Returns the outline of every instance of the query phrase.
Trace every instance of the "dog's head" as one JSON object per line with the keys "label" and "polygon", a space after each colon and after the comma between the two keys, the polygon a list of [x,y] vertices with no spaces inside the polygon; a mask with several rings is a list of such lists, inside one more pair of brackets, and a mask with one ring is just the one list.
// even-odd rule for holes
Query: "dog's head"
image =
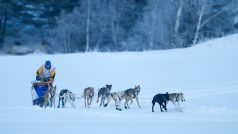
{"label": "dog's head", "polygon": [[185,101],[185,98],[183,93],[178,93],[179,98],[182,102]]}
{"label": "dog's head", "polygon": [[108,96],[109,95],[111,91],[112,85],[106,85],[106,96]]}
{"label": "dog's head", "polygon": [[106,85],[107,90],[111,90],[112,86],[113,85]]}
{"label": "dog's head", "polygon": [[91,87],[89,89],[89,95],[90,97],[94,96],[94,89],[95,88]]}
{"label": "dog's head", "polygon": [[169,101],[170,98],[168,93],[167,91],[164,95],[164,96],[167,102],[168,101]]}
{"label": "dog's head", "polygon": [[55,96],[56,92],[56,86],[52,87],[50,87],[49,90],[52,97]]}
{"label": "dog's head", "polygon": [[141,89],[139,85],[137,86],[135,86],[134,90],[136,95],[138,95],[140,93],[140,89]]}

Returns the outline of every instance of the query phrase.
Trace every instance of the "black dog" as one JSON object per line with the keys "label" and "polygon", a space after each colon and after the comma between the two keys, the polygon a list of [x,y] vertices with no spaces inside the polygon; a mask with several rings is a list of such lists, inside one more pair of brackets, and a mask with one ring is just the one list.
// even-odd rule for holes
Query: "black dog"
{"label": "black dog", "polygon": [[154,106],[156,102],[159,103],[161,112],[163,112],[162,108],[164,108],[165,111],[167,111],[167,107],[166,109],[167,105],[166,107],[168,100],[169,102],[169,96],[168,92],[164,94],[159,94],[155,95],[152,101],[152,112],[154,112]]}

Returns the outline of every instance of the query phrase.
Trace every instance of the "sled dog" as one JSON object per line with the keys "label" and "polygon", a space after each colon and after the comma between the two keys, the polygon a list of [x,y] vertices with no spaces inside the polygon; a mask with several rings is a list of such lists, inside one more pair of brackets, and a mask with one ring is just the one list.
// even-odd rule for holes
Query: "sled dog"
{"label": "sled dog", "polygon": [[158,94],[153,97],[152,104],[152,112],[154,112],[154,106],[156,102],[159,103],[161,112],[163,112],[163,108],[166,112],[167,110],[167,103],[169,100],[170,99],[169,96],[168,92],[164,94]]}
{"label": "sled dog", "polygon": [[[185,101],[184,94],[182,93],[170,93],[169,96],[169,101],[171,101],[175,106],[178,111],[182,112],[182,110],[181,110],[179,102],[181,101],[181,102]],[[176,104],[177,101],[177,106]]]}
{"label": "sled dog", "polygon": [[49,103],[50,107],[54,107],[55,109],[55,100],[56,90],[56,86],[52,87],[54,86],[49,86],[49,90],[45,92],[44,93],[44,105],[45,107],[48,106]]}
{"label": "sled dog", "polygon": [[94,88],[92,87],[88,87],[84,89],[84,93],[83,93],[85,104],[85,108],[89,107],[87,108],[89,108],[93,99],[94,93]]}
{"label": "sled dog", "polygon": [[43,102],[44,107],[47,107],[49,104],[52,108],[53,105],[55,108],[55,98],[56,90],[56,86],[52,87],[54,86],[50,85],[48,87],[48,91],[44,91]]}
{"label": "sled dog", "polygon": [[141,108],[141,107],[138,100],[138,96],[140,92],[140,88],[141,89],[139,85],[137,86],[134,87],[136,88],[131,88],[124,91],[125,103],[124,102],[125,109],[130,109],[129,105],[128,104],[128,103],[130,99],[132,104],[133,101],[131,100],[135,98],[137,102],[139,108]]}
{"label": "sled dog", "polygon": [[[102,106],[102,103],[105,108],[107,106],[109,102],[109,98],[112,86],[113,85],[106,85],[106,87],[103,87],[99,89],[98,93],[97,104],[99,101],[100,96],[101,98],[100,106]],[[107,102],[105,105],[105,101],[107,98]]]}
{"label": "sled dog", "polygon": [[65,89],[61,90],[61,92],[59,94],[59,98],[58,107],[59,109],[62,103],[62,108],[65,108],[66,103],[68,102],[72,105],[71,106],[75,108],[74,102],[75,102],[76,95],[70,91],[66,89]]}
{"label": "sled dog", "polygon": [[114,99],[115,105],[116,110],[117,110],[121,111],[122,109],[120,107],[121,101],[124,97],[124,91],[120,91],[118,92],[112,92],[110,98],[109,103],[112,97],[113,101]]}

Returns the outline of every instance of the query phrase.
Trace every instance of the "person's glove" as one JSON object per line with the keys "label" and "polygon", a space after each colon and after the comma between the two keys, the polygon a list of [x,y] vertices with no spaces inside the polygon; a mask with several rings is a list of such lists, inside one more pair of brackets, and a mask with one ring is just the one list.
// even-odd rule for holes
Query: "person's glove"
{"label": "person's glove", "polygon": [[39,81],[41,80],[39,76],[36,76],[36,80]]}
{"label": "person's glove", "polygon": [[47,82],[51,79],[48,78],[44,78],[44,81]]}

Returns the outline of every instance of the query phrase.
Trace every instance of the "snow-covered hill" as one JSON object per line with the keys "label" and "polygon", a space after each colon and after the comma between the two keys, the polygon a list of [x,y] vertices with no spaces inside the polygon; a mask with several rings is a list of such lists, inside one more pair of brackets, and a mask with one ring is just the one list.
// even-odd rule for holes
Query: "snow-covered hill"
{"label": "snow-covered hill", "polygon": [[[55,133],[59,134],[80,133],[110,133],[114,134],[129,133],[137,134],[162,133],[178,133],[189,134],[204,133],[208,134],[212,133],[221,134],[227,133],[234,134],[238,133],[238,107],[237,103],[238,91],[238,34],[233,35],[203,43],[190,48],[147,52],[100,53],[44,55],[10,56],[0,56],[1,63],[0,70],[1,81],[0,88],[0,129],[3,134],[15,133],[30,134]],[[65,109],[43,108],[33,107],[31,103],[31,83],[35,78],[35,73],[38,68],[46,60],[51,60],[57,70],[55,83],[58,87],[57,92],[65,88],[69,89],[79,96],[82,95],[83,89],[89,86],[93,86],[97,90],[107,84],[112,84],[112,91],[121,91],[135,86],[139,84],[141,86],[140,101],[143,108],[138,108],[135,102],[132,105],[130,110],[116,111],[114,108],[114,103],[110,103],[107,108],[99,107],[96,103],[96,97],[95,95],[91,109],[85,109],[83,103],[83,99],[76,100],[76,108],[74,109],[69,106]],[[151,113],[151,99],[156,94],[165,92],[181,92],[185,93],[186,101],[180,104],[184,112],[177,112],[173,104],[169,103],[168,108],[168,112],[160,113],[157,103],[155,107],[155,113]]]}

